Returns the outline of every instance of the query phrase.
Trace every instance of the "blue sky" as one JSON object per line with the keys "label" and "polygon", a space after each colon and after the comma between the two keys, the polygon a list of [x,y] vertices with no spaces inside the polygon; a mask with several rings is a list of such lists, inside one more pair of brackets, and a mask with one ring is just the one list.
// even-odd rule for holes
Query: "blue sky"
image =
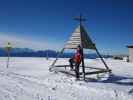
{"label": "blue sky", "polygon": [[82,13],[87,20],[84,24],[85,27],[93,41],[97,44],[98,49],[103,53],[110,53],[108,54],[117,53],[126,53],[128,52],[126,47],[125,46],[129,44],[133,44],[133,12],[132,14],[133,9],[132,4],[133,6],[133,1],[131,0],[0,0],[0,45],[3,46],[9,41],[12,42],[13,46],[18,47],[27,47],[35,49],[51,49],[60,50],[60,49],[68,39],[71,34],[72,31],[77,27],[78,23],[78,22],[74,21],[73,18],[81,13]]}

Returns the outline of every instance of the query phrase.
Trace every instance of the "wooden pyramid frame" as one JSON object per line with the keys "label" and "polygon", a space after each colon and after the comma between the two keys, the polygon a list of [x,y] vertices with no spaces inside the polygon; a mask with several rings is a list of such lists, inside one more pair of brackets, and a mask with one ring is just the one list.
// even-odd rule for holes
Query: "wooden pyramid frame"
{"label": "wooden pyramid frame", "polygon": [[[82,24],[82,21],[86,21],[85,20],[80,14],[80,17],[78,18],[74,18],[80,22],[80,24],[75,30],[72,34],[72,35],[69,39],[69,40],[66,44],[65,46],[57,56],[56,58],[49,69],[51,71],[56,67],[64,67],[65,69],[65,70],[60,70],[60,72],[61,72],[75,76],[74,74],[69,72],[70,71],[66,71],[67,66],[68,67],[71,67],[68,65],[55,65],[56,61],[57,61],[59,56],[63,53],[65,49],[76,49],[79,44],[81,47],[81,51],[82,55],[81,53],[82,57],[81,58],[82,66],[79,67],[82,67],[82,73],[80,73],[80,75],[83,74],[83,77],[85,81],[85,76],[87,75],[96,74],[103,73],[107,73],[107,72],[111,73],[111,69],[109,69],[109,68],[104,60],[96,47],[96,45],[94,44],[84,28]],[[97,54],[100,58],[105,67],[106,68],[99,68],[87,67],[84,65],[84,55],[83,51],[85,47],[85,49],[90,49],[95,50]],[[85,69],[87,68],[96,69],[96,71],[89,72],[85,72]]]}

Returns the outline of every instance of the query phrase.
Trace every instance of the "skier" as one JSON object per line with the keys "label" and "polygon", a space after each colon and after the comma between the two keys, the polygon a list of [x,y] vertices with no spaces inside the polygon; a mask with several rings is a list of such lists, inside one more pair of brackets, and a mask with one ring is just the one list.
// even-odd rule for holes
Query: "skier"
{"label": "skier", "polygon": [[75,72],[77,80],[79,77],[79,66],[81,62],[81,47],[79,45],[76,50],[76,52],[73,57],[69,59],[70,65],[71,70],[74,70],[73,65],[74,63],[75,65]]}

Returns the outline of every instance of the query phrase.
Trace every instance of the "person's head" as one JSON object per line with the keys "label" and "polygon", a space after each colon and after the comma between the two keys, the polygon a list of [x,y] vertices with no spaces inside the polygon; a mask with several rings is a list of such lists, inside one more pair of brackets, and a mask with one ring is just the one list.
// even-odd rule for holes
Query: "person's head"
{"label": "person's head", "polygon": [[81,53],[81,49],[80,45],[78,45],[76,51],[80,53]]}

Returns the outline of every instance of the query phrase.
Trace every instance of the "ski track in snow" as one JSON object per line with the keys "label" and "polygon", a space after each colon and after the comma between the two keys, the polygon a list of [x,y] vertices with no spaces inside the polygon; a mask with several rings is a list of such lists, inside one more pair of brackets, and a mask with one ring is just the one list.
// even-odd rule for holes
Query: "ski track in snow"
{"label": "ski track in snow", "polygon": [[[71,76],[60,73],[52,73],[48,71],[48,67],[54,59],[45,60],[45,58],[12,58],[10,64],[9,69],[4,68],[6,63],[6,58],[0,58],[0,100],[107,100],[105,99],[112,100],[133,100],[132,89],[133,89],[132,84],[127,86],[111,83],[105,83],[101,81],[91,82],[75,81],[75,78]],[[117,75],[122,75],[126,77],[130,78],[125,80],[128,82],[133,82],[131,77],[133,76],[132,74],[133,68],[130,67],[133,66],[133,64],[129,64],[125,62],[119,61],[109,60],[107,61],[109,65],[110,66],[114,66],[110,68],[114,71],[113,73]],[[85,62],[89,65],[94,66],[92,65],[98,66],[102,66],[99,61],[98,59],[94,60],[86,60]],[[61,62],[57,62],[61,64],[61,63],[66,62],[67,59],[63,60],[63,58]],[[125,69],[121,68],[121,64],[123,66],[129,67]]]}

